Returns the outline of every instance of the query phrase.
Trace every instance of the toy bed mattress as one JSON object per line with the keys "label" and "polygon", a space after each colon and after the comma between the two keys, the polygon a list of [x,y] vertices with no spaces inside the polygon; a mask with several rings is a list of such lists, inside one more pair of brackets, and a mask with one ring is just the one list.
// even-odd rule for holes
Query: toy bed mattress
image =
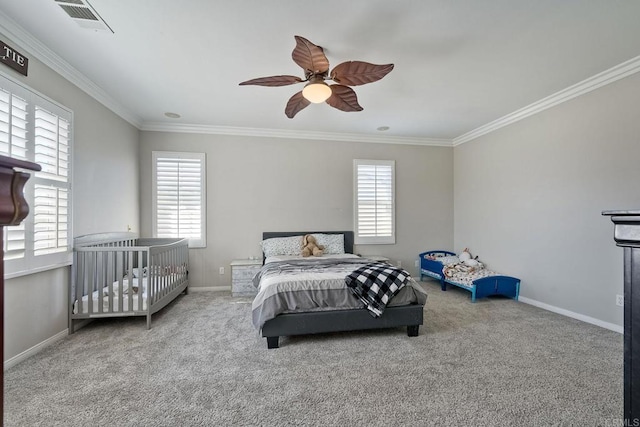
{"label": "toy bed mattress", "polygon": [[[253,279],[258,291],[252,305],[253,325],[260,330],[265,322],[283,313],[295,313],[319,311],[362,309],[363,304],[346,285],[345,277],[360,267],[373,261],[350,254],[336,254],[319,257],[311,257],[304,260],[300,257],[284,256],[270,257],[266,259],[262,271]],[[411,277],[407,284],[389,301],[388,306],[399,306],[413,304],[425,304],[427,295]],[[295,268],[287,268],[287,272],[274,266],[284,264],[290,260],[295,260]]]}
{"label": "toy bed mattress", "polygon": [[461,264],[457,256],[446,256],[435,259],[443,265],[442,270],[442,274],[424,269],[420,272],[423,274],[438,279],[443,279],[443,274],[445,280],[449,283],[464,288],[471,289],[475,280],[492,276],[498,276],[501,274],[483,267],[479,268],[469,267]]}

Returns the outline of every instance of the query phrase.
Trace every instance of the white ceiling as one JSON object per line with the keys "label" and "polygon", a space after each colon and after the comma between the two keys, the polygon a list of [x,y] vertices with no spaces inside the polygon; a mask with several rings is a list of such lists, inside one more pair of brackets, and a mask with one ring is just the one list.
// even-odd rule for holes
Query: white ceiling
{"label": "white ceiling", "polygon": [[[640,55],[640,0],[418,0],[414,1],[330,0],[319,1],[293,0],[264,1],[252,0],[88,0],[115,33],[83,29],[70,19],[53,0],[0,0],[0,28],[22,28],[104,91],[135,124],[145,129],[160,124],[223,127],[381,136],[378,126],[390,126],[384,137],[451,140],[546,97]],[[381,81],[354,88],[365,111],[346,113],[324,104],[311,105],[289,120],[283,112],[287,101],[302,85],[279,87],[238,86],[239,82],[253,78],[281,74],[304,75],[291,58],[295,35],[300,35],[323,47],[332,66],[347,60],[361,60],[378,64],[395,63],[395,69]],[[179,112],[181,119],[168,119],[164,112]]]}

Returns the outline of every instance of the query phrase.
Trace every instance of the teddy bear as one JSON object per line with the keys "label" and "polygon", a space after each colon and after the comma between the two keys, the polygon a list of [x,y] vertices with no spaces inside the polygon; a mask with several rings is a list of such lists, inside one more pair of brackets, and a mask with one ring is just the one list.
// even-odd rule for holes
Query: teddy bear
{"label": "teddy bear", "polygon": [[322,256],[323,254],[324,246],[318,245],[316,239],[313,235],[308,234],[303,236],[302,245],[302,257],[308,257],[312,255],[315,256]]}

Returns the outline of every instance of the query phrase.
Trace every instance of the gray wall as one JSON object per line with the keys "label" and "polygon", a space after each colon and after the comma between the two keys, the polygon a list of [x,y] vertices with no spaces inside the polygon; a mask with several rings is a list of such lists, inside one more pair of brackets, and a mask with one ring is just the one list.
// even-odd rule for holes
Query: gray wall
{"label": "gray wall", "polygon": [[622,325],[623,308],[615,306],[615,294],[622,294],[622,249],[615,247],[613,240],[613,227],[608,217],[600,216],[603,210],[640,208],[640,163],[640,103],[640,74],[635,74],[472,141],[454,148],[455,250],[469,248],[491,267],[522,278],[521,295],[535,301],[615,325]]}
{"label": "gray wall", "polygon": [[[353,230],[353,158],[396,160],[397,243],[393,245],[361,246],[356,249],[358,253],[384,255],[413,271],[418,252],[432,247],[451,247],[453,232],[453,152],[452,148],[344,142],[153,132],[143,131],[141,135],[140,153],[141,213],[141,233],[146,236],[151,236],[151,151],[156,150],[205,152],[207,156],[207,248],[190,250],[190,280],[193,286],[230,286],[229,262],[234,259],[261,255],[259,245],[262,231],[337,230]],[[225,275],[219,275],[219,267],[225,267]]]}
{"label": "gray wall", "polygon": [[[73,236],[90,233],[108,231],[125,231],[128,224],[136,232],[139,228],[138,130],[106,108],[84,92],[40,62],[23,47],[3,35],[2,40],[21,50],[29,57],[29,76],[23,77],[3,66],[2,72],[74,111],[73,172]],[[65,267],[9,280],[5,282],[5,361],[62,332],[67,328],[67,319],[69,268]]]}

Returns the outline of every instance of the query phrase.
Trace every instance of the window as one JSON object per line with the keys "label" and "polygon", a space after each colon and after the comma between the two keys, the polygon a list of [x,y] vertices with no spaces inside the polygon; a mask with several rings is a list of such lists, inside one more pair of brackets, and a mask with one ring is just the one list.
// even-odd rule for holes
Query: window
{"label": "window", "polygon": [[5,275],[9,278],[70,264],[71,258],[70,226],[71,222],[71,160],[72,112],[56,104],[35,92],[0,75],[0,154],[41,164],[42,170],[38,172],[30,172],[31,176],[24,189],[25,196],[31,212],[20,226],[4,227]]}
{"label": "window", "polygon": [[356,160],[354,162],[354,192],[355,244],[395,244],[395,162],[379,160]]}
{"label": "window", "polygon": [[154,151],[152,155],[153,167],[153,233],[155,237],[177,237],[189,239],[189,247],[206,247],[206,202],[205,173],[206,169],[204,153],[169,152]]}

